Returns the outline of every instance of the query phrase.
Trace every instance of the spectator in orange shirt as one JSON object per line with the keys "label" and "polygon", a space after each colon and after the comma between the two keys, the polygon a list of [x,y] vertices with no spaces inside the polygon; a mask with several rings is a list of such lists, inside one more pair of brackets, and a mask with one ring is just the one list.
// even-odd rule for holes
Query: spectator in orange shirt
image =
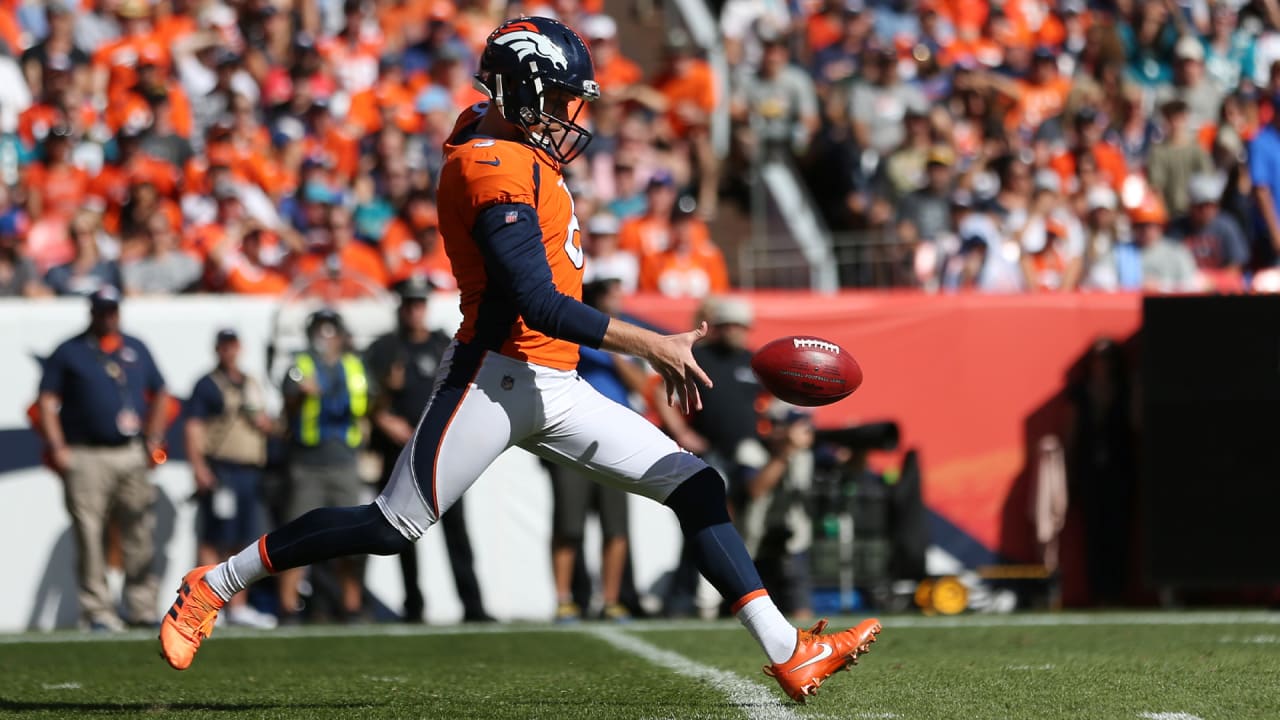
{"label": "spectator in orange shirt", "polygon": [[696,49],[691,38],[682,29],[669,33],[665,50],[664,66],[652,85],[665,99],[665,118],[672,132],[679,137],[683,137],[696,130],[705,130],[709,124],[710,116],[718,101],[713,73],[708,63],[696,56]]}
{"label": "spectator in orange shirt", "polygon": [[1034,51],[1029,79],[1020,81],[1009,80],[989,73],[986,77],[990,86],[1016,102],[1006,119],[1006,126],[1012,129],[1027,129],[1034,130],[1047,120],[1056,116],[1062,111],[1071,88],[1071,80],[1060,75],[1055,52],[1045,47],[1039,47]]}
{"label": "spectator in orange shirt", "polygon": [[122,32],[120,38],[97,49],[93,56],[94,75],[93,86],[95,96],[113,102],[124,92],[135,85],[137,80],[136,68],[139,57],[145,53],[159,52],[163,60],[163,64],[167,67],[169,63],[169,50],[164,41],[155,35],[152,19],[152,9],[148,0],[124,0],[116,7],[116,13],[121,20]]}
{"label": "spectator in orange shirt", "polygon": [[604,95],[614,95],[641,81],[643,76],[639,66],[624,56],[617,40],[617,22],[606,14],[589,16],[582,23],[580,29],[583,35],[589,42],[596,73],[596,79]]}
{"label": "spectator in orange shirt", "polygon": [[69,127],[59,124],[51,128],[43,143],[45,160],[34,163],[27,167],[23,181],[27,193],[26,208],[29,217],[38,220],[48,215],[69,219],[83,203],[88,193],[89,179],[85,171],[71,164],[71,146],[72,134]]}
{"label": "spectator in orange shirt", "polygon": [[836,43],[841,41],[845,34],[846,21],[850,14],[862,14],[862,0],[825,0],[820,10],[809,16],[805,22],[805,56],[810,59],[819,52]]}
{"label": "spectator in orange shirt", "polygon": [[324,155],[337,178],[347,183],[353,180],[359,168],[360,156],[360,139],[344,128],[332,115],[328,101],[318,98],[312,104],[306,115],[309,128],[309,137],[313,139],[307,155]]}
{"label": "spectator in orange shirt", "polygon": [[378,131],[383,127],[384,118],[388,118],[406,132],[416,132],[418,119],[414,111],[415,96],[407,87],[401,67],[401,57],[387,55],[379,61],[380,74],[376,82],[370,87],[355,94],[352,98],[347,117],[347,126],[360,135],[367,135]]}
{"label": "spectator in orange shirt", "polygon": [[276,247],[279,243],[268,242],[271,234],[259,227],[247,230],[237,247],[233,237],[228,236],[211,255],[211,259],[220,272],[216,279],[227,292],[250,295],[281,295],[290,287],[290,280],[279,268],[266,260],[267,250]]}
{"label": "spectator in orange shirt", "polygon": [[95,114],[87,102],[80,102],[78,93],[72,92],[74,81],[70,61],[67,57],[55,56],[44,65],[42,75],[43,81],[37,101],[18,115],[18,131],[20,139],[30,148],[44,140],[50,128],[56,125],[68,126],[75,135],[83,135],[90,125]]}
{"label": "spectator in orange shirt", "polygon": [[654,174],[648,182],[645,192],[646,211],[641,215],[624,221],[619,232],[619,249],[632,253],[639,260],[666,250],[670,242],[670,219],[677,197],[677,191],[674,177],[665,170]]}
{"label": "spectator in orange shirt", "polygon": [[167,100],[168,119],[177,134],[184,138],[190,138],[193,128],[193,117],[189,100],[180,83],[169,77],[165,55],[152,50],[140,54],[138,64],[138,82],[133,88],[133,94],[144,100],[154,116],[158,102],[162,99]]}
{"label": "spectator in orange shirt", "polygon": [[350,210],[336,204],[330,204],[327,213],[327,226],[320,232],[309,232],[307,253],[300,258],[297,265],[298,277],[313,277],[336,273],[341,280],[358,285],[384,288],[388,286],[386,270],[381,256],[376,250],[356,239]]}
{"label": "spectator in orange shirt", "polygon": [[450,289],[456,287],[450,263],[438,235],[438,217],[436,205],[425,192],[411,195],[401,211],[388,225],[381,243],[381,248],[392,284],[416,275],[425,276],[435,287]]}
{"label": "spectator in orange shirt", "polygon": [[[635,255],[643,265],[646,258],[666,251],[672,242],[673,227],[671,219],[676,206],[677,192],[674,178],[667,171],[659,171],[650,179],[646,191],[647,210],[644,214],[624,222],[619,233],[619,248]],[[697,218],[684,220],[694,244],[700,248],[710,245],[710,234],[705,222]]]}
{"label": "spectator in orange shirt", "polygon": [[142,136],[141,129],[129,126],[122,129],[116,136],[114,157],[105,164],[90,184],[89,192],[105,202],[105,223],[109,229],[119,229],[120,212],[128,199],[132,188],[144,184],[149,185],[161,195],[168,197],[176,197],[179,178],[175,166],[147,155],[141,148]]}
{"label": "spectator in orange shirt", "polygon": [[211,221],[192,225],[185,234],[182,244],[183,250],[198,258],[213,260],[216,251],[226,243],[228,239],[243,232],[249,221],[235,186],[228,178],[223,178],[215,182],[210,193],[213,197],[216,205],[216,214]]}
{"label": "spectator in orange shirt", "polygon": [[709,131],[711,115],[719,100],[715,78],[709,64],[695,55],[696,50],[689,35],[682,30],[669,33],[663,70],[654,83],[654,87],[663,97],[666,124],[677,148],[688,142],[688,154],[695,163],[698,189],[697,200],[701,214],[708,218],[714,216],[718,200],[719,170],[717,157],[711,145]]}
{"label": "spectator in orange shirt", "polygon": [[353,95],[372,86],[378,77],[378,59],[384,42],[376,21],[365,12],[365,2],[361,0],[346,0],[343,6],[345,21],[343,28],[336,36],[322,40],[317,46],[321,55],[334,70],[336,78],[341,88]]}
{"label": "spectator in orange shirt", "polygon": [[671,245],[663,252],[643,258],[639,281],[640,292],[657,292],[669,297],[689,297],[700,298],[712,293],[723,293],[729,289],[726,265],[719,249],[709,242],[699,243],[696,236],[697,230],[696,205],[692,198],[686,197],[677,202],[671,218]]}

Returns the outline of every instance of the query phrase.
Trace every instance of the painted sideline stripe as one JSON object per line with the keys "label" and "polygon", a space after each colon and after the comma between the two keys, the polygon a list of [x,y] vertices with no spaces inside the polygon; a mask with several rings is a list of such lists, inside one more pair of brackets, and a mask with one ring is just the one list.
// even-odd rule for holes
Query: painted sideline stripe
{"label": "painted sideline stripe", "polygon": [[1136,716],[1145,720],[1204,720],[1198,716],[1189,713],[1181,712],[1141,712]]}
{"label": "painted sideline stripe", "polygon": [[[1034,614],[998,616],[973,615],[944,618],[915,616],[882,616],[885,626],[894,629],[945,629],[1023,627],[1095,626],[1280,625],[1280,613],[1267,611],[1245,612],[1209,612],[1086,613]],[[216,629],[216,638],[312,638],[445,636],[526,633],[582,632],[584,628],[537,622],[516,622],[507,624],[485,625],[414,626],[391,623],[357,626],[296,626],[263,631],[232,627]],[[0,633],[0,645],[38,643],[120,642],[155,641],[157,630],[132,630],[122,633],[91,633],[72,630],[59,630],[50,632]],[[628,633],[682,631],[720,631],[741,626],[734,620],[638,620],[628,627]]]}
{"label": "painted sideline stripe", "polygon": [[644,640],[612,627],[588,628],[584,632],[618,649],[635,655],[655,665],[666,668],[682,675],[706,682],[727,697],[730,704],[742,710],[750,720],[800,720],[801,717],[769,690],[735,673],[699,663],[673,651],[662,649]]}

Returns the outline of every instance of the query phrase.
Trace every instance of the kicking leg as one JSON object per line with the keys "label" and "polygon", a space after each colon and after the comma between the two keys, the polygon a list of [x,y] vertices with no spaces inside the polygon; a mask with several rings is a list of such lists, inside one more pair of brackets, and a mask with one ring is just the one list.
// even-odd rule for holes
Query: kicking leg
{"label": "kicking leg", "polygon": [[854,662],[861,653],[867,652],[881,626],[874,618],[843,632],[821,635],[825,620],[805,632],[790,625],[770,598],[742,540],[728,517],[724,480],[695,456],[680,450],[673,441],[634,412],[602,396],[584,382],[557,396],[557,407],[547,406],[548,426],[529,447],[549,459],[581,467],[603,482],[662,501],[675,512],[699,570],[726,599],[733,599],[732,610],[764,650],[771,663],[765,668],[797,702],[814,693],[826,678]]}

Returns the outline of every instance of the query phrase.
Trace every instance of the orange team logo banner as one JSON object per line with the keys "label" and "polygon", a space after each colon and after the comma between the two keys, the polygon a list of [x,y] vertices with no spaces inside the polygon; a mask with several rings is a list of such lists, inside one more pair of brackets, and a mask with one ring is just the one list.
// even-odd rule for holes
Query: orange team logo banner
{"label": "orange team logo banner", "polygon": [[[901,447],[920,450],[924,501],[934,518],[932,540],[970,564],[1033,560],[1035,544],[1029,509],[1030,452],[1045,434],[1066,432],[1068,376],[1098,337],[1124,341],[1137,331],[1141,322],[1141,297],[1133,294],[1098,295],[936,296],[897,292],[853,292],[817,297],[810,293],[762,292],[744,295],[753,302],[756,320],[749,339],[754,349],[780,336],[810,334],[837,343],[852,353],[866,374],[862,387],[851,398],[817,410],[816,420],[821,427],[832,428],[880,420],[896,420],[902,431]],[[628,301],[627,313],[672,330],[691,326],[696,301],[637,295]]]}

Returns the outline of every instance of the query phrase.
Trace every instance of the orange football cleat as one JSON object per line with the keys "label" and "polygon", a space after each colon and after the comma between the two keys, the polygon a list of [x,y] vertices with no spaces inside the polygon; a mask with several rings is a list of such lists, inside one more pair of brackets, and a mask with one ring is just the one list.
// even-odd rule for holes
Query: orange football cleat
{"label": "orange football cleat", "polygon": [[854,628],[827,635],[821,634],[827,625],[826,619],[818,621],[809,631],[797,630],[798,637],[796,650],[786,662],[765,666],[764,673],[776,679],[787,695],[797,702],[804,703],[808,696],[816,695],[819,687],[825,680],[835,673],[857,663],[860,656],[870,651],[871,644],[875,642],[882,628],[879,620],[871,618],[861,622]]}
{"label": "orange football cleat", "polygon": [[184,670],[190,666],[203,640],[211,635],[218,613],[225,603],[213,591],[204,579],[205,575],[216,566],[209,565],[192,569],[184,577],[176,600],[164,617],[160,628],[161,655],[175,669]]}

